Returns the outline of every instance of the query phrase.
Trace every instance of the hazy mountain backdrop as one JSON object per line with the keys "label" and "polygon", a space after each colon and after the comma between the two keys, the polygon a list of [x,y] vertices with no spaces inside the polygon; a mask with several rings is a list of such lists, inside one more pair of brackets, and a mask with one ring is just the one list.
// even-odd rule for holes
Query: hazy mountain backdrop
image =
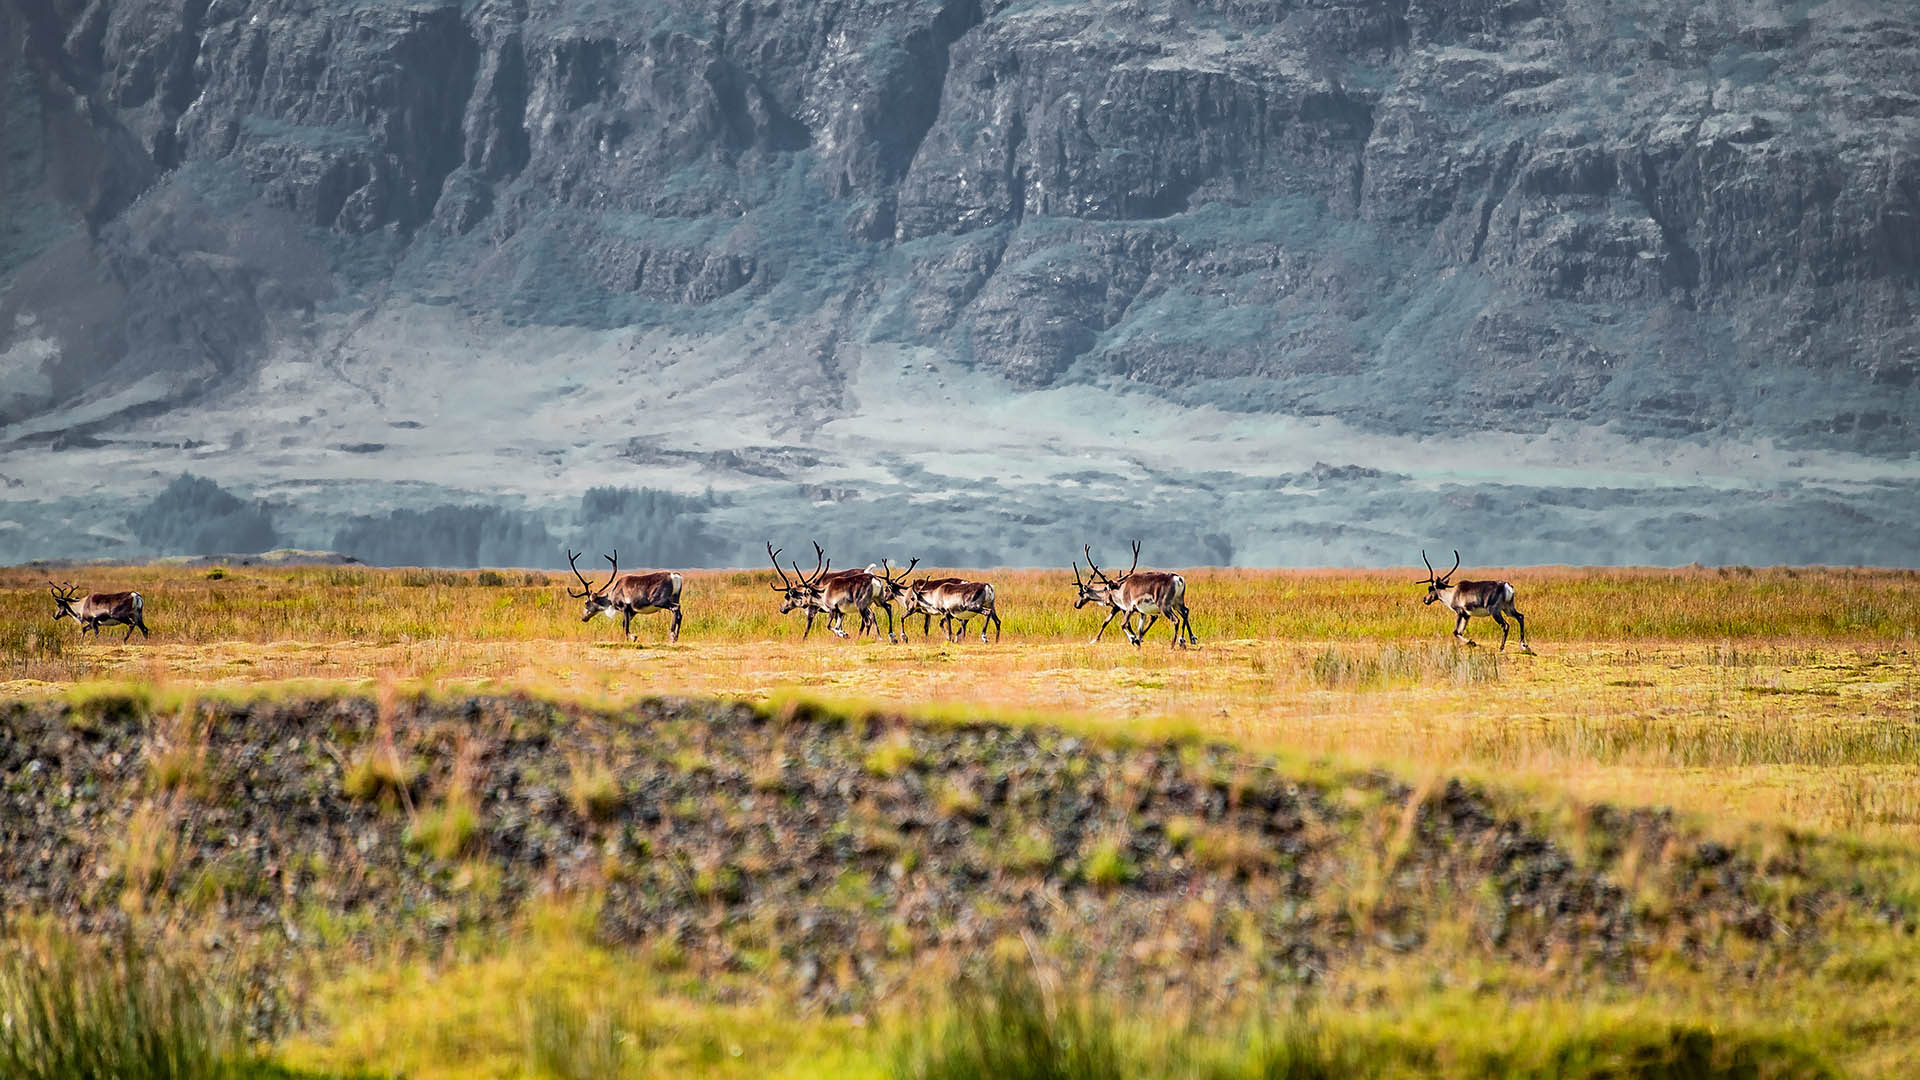
{"label": "hazy mountain backdrop", "polygon": [[1920,8],[1908,0],[88,0],[0,0],[0,562],[298,544],[390,562],[562,564],[561,545],[621,546],[624,564],[753,565],[767,536],[792,549],[818,537],[846,566],[889,555],[945,564],[1063,564],[1084,543],[1142,536],[1155,564],[1406,564],[1425,548],[1461,548],[1469,562],[1920,562]]}

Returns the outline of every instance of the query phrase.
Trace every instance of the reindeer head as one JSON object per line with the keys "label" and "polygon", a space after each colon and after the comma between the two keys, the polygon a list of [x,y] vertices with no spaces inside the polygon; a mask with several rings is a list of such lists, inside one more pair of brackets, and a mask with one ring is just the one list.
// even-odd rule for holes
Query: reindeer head
{"label": "reindeer head", "polygon": [[581,553],[568,553],[570,565],[583,587],[582,591],[569,590],[569,595],[584,600],[582,621],[586,622],[603,613],[610,617],[615,614],[612,604],[606,593],[618,576],[617,549],[610,555],[602,555],[613,564],[612,574],[607,582],[597,588],[580,573],[575,562]]}
{"label": "reindeer head", "polygon": [[50,590],[56,604],[55,620],[65,617],[71,617],[79,621],[79,617],[71,608],[81,597],[80,590],[69,583],[55,585],[49,580]]}
{"label": "reindeer head", "polygon": [[875,578],[874,598],[886,603],[911,591],[906,578],[917,565],[918,558],[914,557],[907,568],[896,572],[891,567],[889,562],[884,558],[880,564],[869,564],[866,568],[866,572]]}
{"label": "reindeer head", "polygon": [[1097,567],[1091,557],[1090,545],[1082,545],[1093,578],[1081,579],[1077,560],[1075,561],[1076,585],[1078,592],[1074,607],[1079,609],[1090,603],[1099,604],[1111,604],[1113,595],[1137,567],[1140,545],[1140,541],[1133,541],[1133,562],[1128,571],[1116,579],[1109,577]]}
{"label": "reindeer head", "polygon": [[1434,569],[1422,550],[1423,563],[1426,563],[1429,573],[1428,577],[1416,583],[1428,585],[1428,592],[1422,603],[1429,605],[1441,599],[1443,593],[1450,588],[1449,578],[1458,570],[1460,563],[1460,554],[1455,550],[1455,565],[1444,575],[1436,575]]}
{"label": "reindeer head", "polygon": [[809,607],[820,597],[821,593],[818,583],[830,567],[830,560],[825,560],[823,549],[815,542],[817,560],[816,569],[811,575],[800,572],[797,562],[791,563],[795,577],[790,580],[779,564],[778,559],[781,549],[773,549],[769,540],[767,547],[772,564],[782,583],[769,586],[773,591],[784,593],[781,614]]}

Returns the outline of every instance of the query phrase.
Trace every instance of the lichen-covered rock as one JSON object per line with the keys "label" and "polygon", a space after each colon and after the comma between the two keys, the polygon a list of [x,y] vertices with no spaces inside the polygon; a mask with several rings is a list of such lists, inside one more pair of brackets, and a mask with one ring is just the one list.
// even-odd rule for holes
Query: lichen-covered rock
{"label": "lichen-covered rock", "polygon": [[[766,972],[831,1008],[865,1001],[902,983],[916,957],[988,958],[1005,949],[1044,950],[1050,960],[1113,985],[1223,987],[1320,982],[1378,950],[1417,950],[1437,925],[1472,929],[1466,947],[1515,962],[1628,980],[1677,948],[1703,964],[1765,946],[1774,964],[1817,963],[1826,911],[1857,904],[1880,916],[1887,901],[1855,881],[1839,887],[1810,871],[1790,847],[1763,866],[1739,851],[1688,836],[1661,812],[1587,811],[1579,858],[1541,829],[1459,782],[1419,792],[1386,775],[1300,777],[1221,745],[1107,745],[1040,728],[934,725],[697,701],[653,701],[616,713],[571,710],[517,697],[428,703],[347,698],[201,705],[155,715],[143,701],[104,698],[82,706],[13,703],[0,710],[0,912],[47,916],[94,933],[191,927],[242,948],[371,950],[511,929],[527,899],[555,894],[599,897],[598,932],[610,944],[662,951],[703,969]],[[604,770],[603,794],[590,804],[577,791],[592,770]],[[446,806],[471,810],[457,833]]]}

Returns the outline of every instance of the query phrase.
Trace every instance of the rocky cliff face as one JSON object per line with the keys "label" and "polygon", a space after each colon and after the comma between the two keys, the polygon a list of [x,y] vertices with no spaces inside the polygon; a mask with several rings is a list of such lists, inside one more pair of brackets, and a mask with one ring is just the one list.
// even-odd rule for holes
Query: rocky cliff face
{"label": "rocky cliff face", "polygon": [[[601,334],[568,385],[613,388],[644,415],[662,387],[729,381],[754,434],[708,432],[709,451],[785,439],[869,407],[863,370],[933,356],[963,377],[1016,391],[1129,390],[1197,415],[1331,416],[1359,430],[1397,436],[1598,428],[1627,437],[1739,439],[1904,459],[1920,441],[1920,12],[1895,0],[1612,0],[1326,0],[1312,3],[939,0],[479,0],[0,0],[5,220],[0,226],[0,416],[15,447],[110,434],[101,422],[227,402],[289,355],[363,394],[367,411],[393,409],[398,367],[443,364],[439,384],[512,368],[499,343],[511,334],[521,357]],[[424,306],[471,333],[463,351],[416,357],[369,326]],[[945,379],[906,392],[946,397]]]}

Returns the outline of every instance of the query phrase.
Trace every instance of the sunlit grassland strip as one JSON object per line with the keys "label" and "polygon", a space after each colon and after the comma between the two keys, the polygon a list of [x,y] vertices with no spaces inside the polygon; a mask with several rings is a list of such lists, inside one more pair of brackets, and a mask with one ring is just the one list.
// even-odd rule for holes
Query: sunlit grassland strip
{"label": "sunlit grassland strip", "polygon": [[[1920,574],[1869,570],[1643,570],[1539,568],[1511,570],[1540,655],[1456,647],[1447,613],[1421,605],[1414,572],[1197,570],[1188,579],[1201,649],[1171,650],[1164,621],[1138,650],[1111,629],[1102,645],[1087,644],[1101,615],[1073,608],[1070,572],[992,571],[1007,632],[999,644],[914,637],[908,645],[835,639],[820,626],[803,642],[799,616],[779,617],[769,570],[689,573],[682,641],[666,646],[662,616],[637,618],[638,644],[627,644],[609,619],[583,623],[564,576],[534,572],[380,570],[346,567],[204,570],[144,567],[55,574],[92,586],[142,589],[155,637],[122,645],[114,628],[82,642],[71,623],[53,624],[42,572],[0,570],[0,693],[37,694],[100,679],[145,681],[205,692],[307,683],[364,687],[390,679],[443,689],[527,690],[601,702],[651,694],[703,694],[759,700],[786,693],[913,711],[1072,718],[1083,725],[1125,733],[1183,727],[1255,747],[1389,764],[1410,773],[1468,771],[1548,783],[1584,798],[1680,806],[1715,819],[1773,822],[1906,842],[1920,836],[1920,651]],[[1491,647],[1498,629],[1475,619],[1472,636]]]}
{"label": "sunlit grassland strip", "polygon": [[[146,596],[149,623],[170,642],[448,639],[452,641],[609,640],[609,623],[580,624],[579,605],[564,594],[571,576],[546,572],[386,570],[347,567],[192,569],[173,567],[87,568],[76,570],[0,569],[0,619],[10,628],[32,627],[53,614],[44,583],[49,576],[95,589],[138,589]],[[1541,642],[1796,639],[1900,640],[1920,627],[1920,572],[1851,569],[1683,570],[1526,568],[1462,573],[1510,579]],[[1201,569],[1186,572],[1195,627],[1204,642],[1221,640],[1380,641],[1446,634],[1446,613],[1420,605],[1419,571],[1286,571]],[[683,641],[739,642],[800,636],[801,618],[778,615],[770,570],[687,572]],[[924,568],[922,572],[992,580],[1008,636],[1019,641],[1090,639],[1102,613],[1072,609],[1072,575],[1066,571],[973,571]],[[663,620],[639,621],[643,641],[665,636]],[[1497,628],[1481,620],[1476,634],[1498,638]],[[23,647],[10,636],[10,655]]]}

